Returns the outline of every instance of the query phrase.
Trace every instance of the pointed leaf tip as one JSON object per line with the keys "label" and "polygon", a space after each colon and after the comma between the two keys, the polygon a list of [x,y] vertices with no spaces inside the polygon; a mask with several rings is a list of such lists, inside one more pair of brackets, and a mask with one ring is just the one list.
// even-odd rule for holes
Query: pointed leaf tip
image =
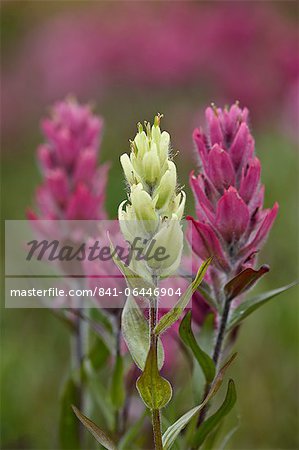
{"label": "pointed leaf tip", "polygon": [[169,382],[159,374],[157,363],[156,347],[151,346],[147,357],[144,370],[142,374],[138,379],[136,383],[136,386],[141,397],[146,406],[151,410],[163,408],[171,399],[172,395],[172,388]]}
{"label": "pointed leaf tip", "polygon": [[115,364],[112,377],[111,388],[111,400],[113,407],[117,410],[121,409],[125,401],[125,397],[124,374],[124,364],[123,359],[121,355],[116,355]]}
{"label": "pointed leaf tip", "polygon": [[224,288],[227,298],[231,300],[238,296],[249,289],[265,274],[271,269],[266,265],[262,265],[257,271],[251,268],[247,268],[238,274],[227,283]]}
{"label": "pointed leaf tip", "polygon": [[180,317],[188,304],[193,294],[197,289],[203,279],[210,264],[212,260],[212,257],[210,257],[201,265],[198,271],[194,280],[188,287],[184,293],[180,298],[173,308],[161,318],[159,322],[156,326],[154,331],[156,335],[160,334],[175,323]]}
{"label": "pointed leaf tip", "polygon": [[257,309],[270,300],[275,297],[293,287],[299,283],[298,281],[296,281],[286,286],[260,294],[250,299],[246,300],[239,305],[233,312],[229,321],[227,328],[228,331],[230,331],[242,322],[243,320]]}
{"label": "pointed leaf tip", "polygon": [[[123,337],[127,345],[131,355],[137,366],[142,370],[144,370],[146,360],[150,346],[149,327],[147,320],[133,296],[129,296],[125,304],[122,315],[122,329]],[[164,362],[164,353],[162,344],[160,338],[158,341],[158,368],[161,369]]]}
{"label": "pointed leaf tip", "polygon": [[195,414],[202,410],[205,405],[213,398],[222,384],[224,375],[227,369],[233,361],[237,355],[235,352],[224,365],[220,370],[216,376],[207,395],[204,400],[201,404],[193,408],[182,416],[172,425],[165,431],[162,438],[163,444],[163,450],[167,450],[171,448],[180,432],[182,431]]}
{"label": "pointed leaf tip", "polygon": [[117,448],[115,444],[109,436],[107,436],[105,432],[101,430],[98,426],[79,411],[79,410],[76,406],[72,405],[71,405],[74,412],[77,417],[84,426],[93,436],[96,440],[96,441],[102,445],[108,450],[117,450]]}
{"label": "pointed leaf tip", "polygon": [[197,342],[195,338],[191,327],[191,323],[192,315],[191,311],[188,311],[182,321],[179,328],[179,333],[182,340],[186,346],[190,348],[193,354],[201,368],[206,378],[207,382],[211,382],[214,378],[215,374],[215,369],[216,371],[215,365],[211,357],[205,352],[201,349]]}
{"label": "pointed leaf tip", "polygon": [[231,410],[235,404],[237,399],[237,396],[234,381],[230,378],[228,385],[226,396],[222,404],[219,409],[204,422],[200,427],[194,437],[193,443],[197,448],[204,442],[206,438],[219,424],[222,420]]}
{"label": "pointed leaf tip", "polygon": [[78,392],[77,386],[71,376],[66,382],[64,386],[63,391],[61,398],[61,402],[59,422],[59,435],[60,445],[61,449],[73,449],[71,450],[79,449],[80,447],[79,431],[80,425],[73,413],[70,407],[71,403],[77,402]]}

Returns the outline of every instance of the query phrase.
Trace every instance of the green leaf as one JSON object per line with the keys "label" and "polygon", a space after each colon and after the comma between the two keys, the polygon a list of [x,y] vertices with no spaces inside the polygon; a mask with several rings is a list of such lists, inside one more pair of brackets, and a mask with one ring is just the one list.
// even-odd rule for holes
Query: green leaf
{"label": "green leaf", "polygon": [[117,448],[115,444],[110,437],[106,435],[106,433],[101,430],[97,425],[85,416],[73,405],[72,404],[72,408],[74,412],[77,417],[85,427],[93,436],[96,440],[99,443],[103,446],[108,450],[117,450]]}
{"label": "green leaf", "polygon": [[211,308],[212,310],[217,311],[219,312],[221,308],[220,309],[220,305],[217,302],[217,301],[213,296],[208,290],[207,288],[203,286],[203,282],[197,289],[199,293],[203,296],[205,300]]}
{"label": "green leaf", "polygon": [[123,360],[122,356],[118,354],[116,358],[114,369],[112,377],[111,390],[111,401],[114,408],[118,410],[123,406],[125,399],[124,373]]}
{"label": "green leaf", "polygon": [[288,285],[256,296],[241,303],[233,312],[230,319],[227,327],[227,331],[231,330],[240,323],[248,316],[257,309],[261,306],[266,303],[273,298],[289,289],[299,283],[298,282],[294,282]]}
{"label": "green leaf", "polygon": [[221,431],[222,423],[221,423],[211,431],[204,441],[204,442],[201,447],[201,450],[210,450],[216,448],[218,450],[217,441],[218,438]]}
{"label": "green leaf", "polygon": [[[143,313],[132,296],[129,296],[127,300],[122,313],[122,330],[123,336],[133,359],[138,367],[142,370],[144,370],[146,360],[149,350],[150,345],[149,328],[148,322],[145,318]],[[164,353],[162,344],[159,338],[158,345],[158,365],[159,369],[163,366],[164,358]]]}
{"label": "green leaf", "polygon": [[203,408],[204,404],[204,403],[201,404],[193,408],[182,416],[172,425],[164,432],[162,439],[163,446],[163,450],[168,450],[174,443],[179,434],[185,427],[192,418],[193,417]]}
{"label": "green leaf", "polygon": [[222,441],[218,446],[219,446],[219,450],[225,450],[225,449],[229,442],[232,438],[233,436],[239,428],[239,422],[238,424],[228,431],[228,432],[224,437]]}
{"label": "green leaf", "polygon": [[229,359],[220,370],[215,378],[207,395],[203,402],[186,413],[181,417],[172,425],[165,431],[162,438],[163,444],[163,450],[168,450],[174,443],[176,439],[179,434],[185,427],[188,423],[211,399],[215,395],[219,389],[223,381],[224,374],[235,358],[237,354],[235,352]]}
{"label": "green leaf", "polygon": [[73,378],[70,378],[66,381],[61,398],[61,404],[59,424],[59,431],[60,445],[61,449],[80,449],[79,432],[79,424],[71,410],[71,404],[77,401],[78,390]]}
{"label": "green leaf", "polygon": [[208,267],[212,260],[212,258],[210,258],[202,264],[198,271],[196,276],[194,280],[188,287],[185,292],[180,298],[174,307],[160,319],[159,323],[155,326],[155,334],[158,335],[163,332],[178,320],[191,299],[192,295],[196,290],[204,277]]}
{"label": "green leaf", "polygon": [[88,387],[90,391],[93,401],[103,416],[107,429],[113,429],[115,417],[115,412],[112,406],[111,402],[110,393],[105,386],[101,383],[99,383],[99,379],[98,374],[89,374],[88,379]]}
{"label": "green leaf", "polygon": [[110,354],[110,352],[105,343],[100,337],[101,336],[97,336],[89,352],[86,357],[85,357],[87,361],[91,363],[92,367],[94,370],[98,370],[103,367],[107,360]]}
{"label": "green leaf", "polygon": [[132,425],[131,425],[122,437],[118,445],[119,446],[119,450],[132,450],[134,442],[136,446],[136,441],[138,437],[139,435],[140,437],[140,431],[142,428],[148,410],[145,410],[144,412],[138,420]]}
{"label": "green leaf", "polygon": [[75,332],[76,328],[76,327],[75,323],[64,314],[64,310],[57,310],[52,308],[48,308],[48,312],[58,319],[65,325],[69,328],[70,331]]}
{"label": "green leaf", "polygon": [[198,340],[199,344],[204,351],[209,354],[213,354],[212,353],[214,347],[215,325],[215,318],[214,313],[209,313],[205,318],[203,324],[201,325],[200,332],[198,338]]}
{"label": "green leaf", "polygon": [[[183,436],[179,436],[179,434],[176,438],[175,442],[173,444],[173,449],[176,450],[187,450],[187,439],[185,439],[185,435]],[[170,422],[164,413],[161,417],[162,426],[162,430],[167,430],[171,425],[171,420]],[[172,408],[176,409],[176,405],[172,405]],[[177,404],[179,404],[179,402],[176,398]],[[171,413],[170,411],[170,415],[172,415]]]}
{"label": "green leaf", "polygon": [[[71,310],[75,315],[79,317],[87,323],[89,327],[101,341],[103,341],[105,346],[109,349],[110,353],[113,353],[114,349],[113,329],[109,327],[111,325],[109,321],[102,312],[99,314],[97,309],[96,311],[96,319],[89,317],[81,311]],[[95,308],[91,309],[91,315],[95,315],[93,311]]]}
{"label": "green leaf", "polygon": [[[215,320],[214,313],[210,313],[206,316],[202,325],[201,325],[199,334],[196,338],[199,345],[204,352],[210,355],[212,354],[214,346],[215,330]],[[205,377],[201,368],[197,363],[193,368],[192,379],[192,384],[194,395],[194,401],[197,403],[202,400],[203,392],[205,391],[206,381]]]}
{"label": "green leaf", "polygon": [[223,381],[224,376],[227,370],[235,359],[237,355],[237,352],[235,352],[226,362],[221,368],[218,373],[212,385],[211,390],[214,392],[212,393],[216,393],[220,387]]}
{"label": "green leaf", "polygon": [[172,396],[172,388],[169,382],[159,374],[157,363],[156,349],[155,346],[151,346],[146,360],[144,371],[137,381],[136,384],[138,391],[142,399],[146,406],[152,410],[156,409],[160,409],[164,407],[170,400]]}
{"label": "green leaf", "polygon": [[265,273],[269,272],[269,266],[265,265],[262,265],[259,270],[255,270],[251,268],[247,268],[241,272],[232,279],[225,285],[224,289],[227,299],[231,300],[244,292],[252,287]]}
{"label": "green leaf", "polygon": [[201,368],[203,372],[208,383],[209,383],[214,379],[216,367],[213,361],[208,354],[203,351],[198,344],[196,340],[192,331],[191,324],[191,320],[192,316],[191,311],[188,311],[182,321],[179,328],[179,333],[182,340],[186,346],[190,348],[193,354]]}
{"label": "green leaf", "polygon": [[206,385],[206,381],[205,377],[201,368],[198,364],[195,364],[193,368],[191,381],[192,391],[193,397],[195,404],[199,404],[202,400],[203,396],[203,394],[205,391]]}
{"label": "green leaf", "polygon": [[88,319],[89,318],[102,326],[109,334],[112,334],[114,329],[113,319],[111,317],[110,313],[107,313],[107,311],[103,309],[99,308],[92,308],[90,309],[92,310],[88,311],[88,316],[86,315],[83,316]]}
{"label": "green leaf", "polygon": [[142,277],[131,269],[129,266],[125,265],[123,261],[116,256],[114,252],[114,248],[111,242],[110,243],[111,254],[113,255],[113,260],[126,279],[128,286],[132,289],[136,288],[140,292],[143,288],[146,292],[148,290],[151,292],[153,292],[155,288],[154,284],[148,279],[146,279]]}
{"label": "green leaf", "polygon": [[217,412],[210,416],[200,427],[196,433],[194,437],[193,444],[198,447],[202,444],[208,435],[218,426],[221,421],[231,410],[236,402],[237,396],[235,387],[234,383],[231,378],[228,383],[228,387],[225,399],[220,407]]}

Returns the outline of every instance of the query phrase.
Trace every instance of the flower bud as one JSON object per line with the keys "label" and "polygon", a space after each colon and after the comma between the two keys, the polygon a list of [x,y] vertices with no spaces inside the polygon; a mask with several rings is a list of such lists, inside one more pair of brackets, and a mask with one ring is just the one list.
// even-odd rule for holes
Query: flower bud
{"label": "flower bud", "polygon": [[240,126],[238,131],[235,136],[234,140],[230,148],[230,153],[235,169],[237,170],[244,160],[247,153],[247,149],[250,142],[250,133],[247,125],[244,121]]}
{"label": "flower bud", "polygon": [[142,159],[145,154],[150,150],[149,145],[149,140],[145,132],[139,130],[134,139],[134,142],[137,154],[139,159]]}
{"label": "flower bud", "polygon": [[184,191],[182,191],[176,196],[175,201],[175,203],[176,207],[174,211],[179,221],[180,220],[181,220],[183,216],[184,212],[186,199],[186,195]]}
{"label": "flower bud", "polygon": [[247,206],[242,199],[235,188],[231,187],[224,194],[222,198],[218,202],[216,214],[216,221],[217,227],[222,235],[228,242],[232,242],[235,240],[239,240],[240,238],[246,230],[249,223],[250,216],[249,215],[249,210]]}
{"label": "flower bud", "polygon": [[90,148],[84,150],[78,158],[76,164],[74,174],[74,179],[77,183],[81,181],[85,182],[89,182],[89,181],[93,176],[96,170],[97,160],[97,153],[94,149]]}
{"label": "flower bud", "polygon": [[162,276],[170,275],[172,273],[177,269],[180,263],[183,246],[183,234],[180,223],[174,214],[172,218],[164,222],[162,227],[154,237],[154,244],[151,248],[150,257],[151,257],[148,261],[148,266],[158,272]]}
{"label": "flower bud", "polygon": [[69,196],[69,191],[70,191],[69,187],[66,173],[61,168],[57,168],[48,172],[46,179],[48,188],[54,200],[60,204],[64,204],[67,200]]}
{"label": "flower bud", "polygon": [[217,235],[210,226],[206,224],[196,220],[189,216],[187,218],[189,221],[187,233],[188,239],[191,245],[194,252],[203,260],[204,260],[210,257],[214,257],[213,263],[221,270],[227,272],[230,268],[227,259]]}
{"label": "flower bud", "polygon": [[144,228],[147,232],[151,233],[155,231],[157,227],[159,220],[155,208],[155,203],[151,197],[143,188],[142,184],[140,183],[137,185],[132,186],[130,198],[137,220],[141,221]]}
{"label": "flower bud", "polygon": [[161,170],[160,161],[158,156],[157,147],[155,143],[154,142],[151,146],[151,150],[144,155],[142,163],[142,174],[144,179],[146,183],[150,185],[154,185],[160,177],[161,175]]}
{"label": "flower bud", "polygon": [[170,144],[170,136],[168,132],[164,131],[161,134],[160,139],[158,145],[158,150],[161,166],[163,166],[167,160],[168,159]]}
{"label": "flower bud", "polygon": [[255,156],[255,158],[249,161],[248,166],[242,173],[242,177],[239,192],[241,196],[246,203],[249,203],[253,197],[255,193],[260,181],[261,167],[259,160]]}
{"label": "flower bud", "polygon": [[208,129],[211,145],[217,144],[221,145],[223,142],[223,135],[218,117],[217,111],[215,107],[208,107],[205,112],[207,123]]}
{"label": "flower bud", "polygon": [[208,156],[208,171],[210,179],[217,189],[222,193],[223,189],[227,189],[235,183],[235,173],[234,168],[229,155],[226,151],[222,149],[219,145],[215,144],[212,148]]}
{"label": "flower bud", "polygon": [[133,209],[131,205],[126,205],[125,211],[123,208],[127,201],[125,200],[119,205],[118,212],[118,216],[120,228],[123,235],[126,240],[130,241],[134,240],[135,235],[138,231],[136,220]]}
{"label": "flower bud", "polygon": [[134,170],[133,166],[129,157],[128,154],[124,153],[126,154],[121,155],[120,160],[125,176],[129,184],[131,185],[136,183],[136,173]]}
{"label": "flower bud", "polygon": [[157,195],[157,201],[156,206],[159,210],[165,207],[173,195],[174,195],[177,182],[177,178],[176,167],[172,161],[168,161],[168,168],[162,177],[158,186],[155,192],[155,199]]}

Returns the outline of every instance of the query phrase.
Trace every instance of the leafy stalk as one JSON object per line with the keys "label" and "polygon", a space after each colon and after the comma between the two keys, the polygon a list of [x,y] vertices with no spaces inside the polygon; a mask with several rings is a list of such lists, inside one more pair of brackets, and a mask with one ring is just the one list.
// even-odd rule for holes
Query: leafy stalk
{"label": "leafy stalk", "polygon": [[[237,275],[228,282],[224,287],[224,305],[217,332],[213,354],[213,359],[216,369],[221,361],[222,348],[227,335],[235,327],[250,314],[255,310],[274,297],[287,290],[298,283],[294,282],[286,286],[256,296],[250,299],[244,301],[230,314],[231,305],[233,299],[245,291],[265,273],[269,270],[267,266],[262,266],[259,270],[247,269]],[[205,407],[200,412],[197,423],[198,429],[204,421],[207,413],[207,408]],[[204,397],[205,397],[210,388],[208,382],[205,389]]]}
{"label": "leafy stalk", "polygon": [[[151,303],[150,308],[150,318],[149,322],[150,326],[150,346],[152,350],[154,350],[155,359],[156,359],[155,363],[158,367],[158,337],[155,333],[154,330],[156,326],[158,317],[158,303],[157,298],[154,298]],[[154,408],[156,409],[152,409],[152,425],[153,433],[155,448],[157,450],[163,450],[162,439],[161,416],[160,409]],[[157,287],[157,280],[154,276],[153,278],[154,283]]]}
{"label": "leafy stalk", "polygon": [[[228,296],[225,300],[224,305],[223,311],[221,317],[219,326],[217,332],[213,354],[212,358],[216,368],[218,367],[221,357],[222,349],[226,334],[226,330],[230,309],[231,304],[231,300]],[[207,406],[201,410],[199,415],[197,423],[197,427],[200,427],[204,420],[206,416],[207,410]],[[205,397],[210,387],[207,382],[205,390],[204,397]]]}
{"label": "leafy stalk", "polygon": [[[163,450],[160,411],[169,401],[172,395],[172,389],[170,383],[160,375],[158,358],[159,352],[159,333],[156,329],[158,314],[158,299],[155,292],[160,278],[169,276],[177,270],[181,260],[183,245],[183,233],[181,224],[185,203],[185,192],[177,190],[177,169],[169,154],[170,146],[170,137],[168,133],[160,130],[160,122],[162,117],[159,113],[155,118],[152,126],[147,122],[138,124],[138,131],[131,145],[130,155],[124,153],[120,159],[130,189],[128,200],[121,203],[117,212],[122,233],[127,242],[132,245],[134,251],[134,241],[141,238],[144,256],[150,251],[151,257],[141,262],[139,258],[130,262],[130,267],[117,263],[125,277],[129,286],[139,287],[155,293],[147,294],[146,298],[149,302],[149,332],[144,340],[144,332],[146,328],[138,310],[130,312],[130,302],[123,314],[124,335],[130,350],[135,361],[143,371],[136,384],[139,393],[144,403],[151,411],[155,450]],[[167,251],[166,257],[162,259],[155,256],[157,251],[162,249]],[[135,335],[143,343],[139,349],[137,344],[131,338]],[[134,317],[138,320],[138,326],[128,327],[129,322],[135,322]],[[176,313],[180,315],[183,310],[179,304]],[[144,349],[147,349],[146,358],[143,368]]]}
{"label": "leafy stalk", "polygon": [[[163,450],[162,439],[161,418],[161,414],[160,410],[170,401],[172,394],[172,389],[170,383],[160,375],[158,365],[158,337],[154,331],[157,323],[158,311],[158,297],[154,297],[150,299],[149,318],[150,346],[142,375],[138,379],[136,385],[142,399],[146,406],[150,409],[152,418],[152,426],[155,450]],[[153,280],[156,287],[158,284],[158,277],[153,274]]]}
{"label": "leafy stalk", "polygon": [[115,317],[115,361],[111,387],[111,400],[115,411],[114,414],[114,424],[115,432],[118,436],[122,428],[121,420],[121,416],[122,408],[124,404],[125,400],[125,393],[123,381],[124,376],[123,361],[120,350],[121,338],[121,310],[119,310]]}
{"label": "leafy stalk", "polygon": [[[81,369],[84,356],[83,343],[83,322],[81,317],[77,316],[74,330],[71,336],[71,370],[78,374],[76,382],[76,403],[79,409],[83,410],[84,397],[83,388],[83,384],[82,373]],[[79,432],[79,440],[81,445],[83,446],[84,432],[81,426]],[[80,309],[77,310],[80,311]]]}

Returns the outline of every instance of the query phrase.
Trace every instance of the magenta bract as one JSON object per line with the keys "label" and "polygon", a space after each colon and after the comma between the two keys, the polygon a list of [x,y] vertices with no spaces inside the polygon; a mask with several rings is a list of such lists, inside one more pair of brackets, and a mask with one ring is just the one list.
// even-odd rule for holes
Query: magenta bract
{"label": "magenta bract", "polygon": [[278,211],[277,203],[269,210],[263,210],[264,188],[260,182],[261,168],[259,159],[254,154],[254,141],[248,126],[248,110],[240,108],[237,103],[229,108],[220,109],[213,106],[206,109],[206,115],[207,133],[198,128],[194,132],[194,141],[198,151],[200,163],[200,170],[197,176],[192,172],[190,178],[190,182],[196,201],[197,220],[189,216],[189,239],[196,254],[202,259],[214,255],[214,266],[223,272],[232,273],[240,271],[245,267],[254,265],[255,256],[262,246],[272,226]]}
{"label": "magenta bract", "polygon": [[[36,201],[39,212],[39,218],[44,219],[94,220],[99,219],[104,219],[106,215],[104,209],[105,192],[108,169],[108,165],[104,164],[97,168],[97,161],[102,131],[102,120],[91,113],[90,106],[78,104],[75,99],[69,99],[56,103],[53,108],[51,118],[44,119],[41,125],[46,142],[38,148],[38,160],[44,180],[36,193]],[[32,211],[27,214],[31,219],[38,218]]]}

